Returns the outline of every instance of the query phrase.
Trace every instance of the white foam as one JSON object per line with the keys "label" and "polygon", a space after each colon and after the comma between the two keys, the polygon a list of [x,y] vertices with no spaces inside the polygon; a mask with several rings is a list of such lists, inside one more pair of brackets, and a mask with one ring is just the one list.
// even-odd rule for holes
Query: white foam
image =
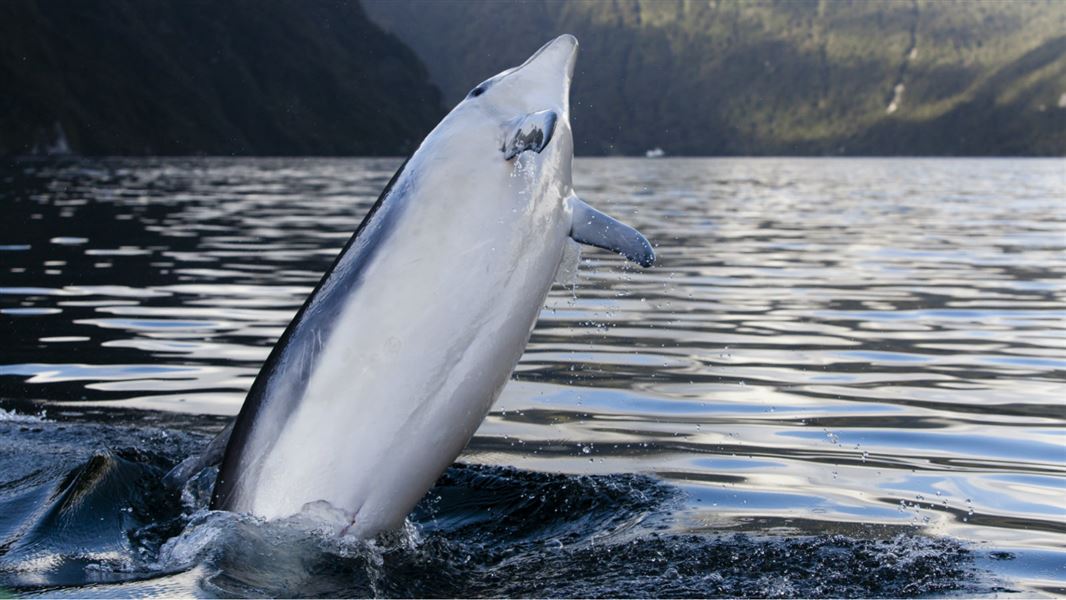
{"label": "white foam", "polygon": [[9,411],[0,407],[0,422],[13,423],[37,423],[46,422],[46,412],[43,410],[35,415],[27,415],[18,413],[13,410]]}

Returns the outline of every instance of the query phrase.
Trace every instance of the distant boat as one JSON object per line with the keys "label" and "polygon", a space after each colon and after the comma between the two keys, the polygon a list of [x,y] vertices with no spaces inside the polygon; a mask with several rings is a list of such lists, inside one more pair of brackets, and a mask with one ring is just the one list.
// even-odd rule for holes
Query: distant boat
{"label": "distant boat", "polygon": [[656,147],[648,150],[644,153],[646,158],[659,158],[664,157],[666,153],[661,147]]}

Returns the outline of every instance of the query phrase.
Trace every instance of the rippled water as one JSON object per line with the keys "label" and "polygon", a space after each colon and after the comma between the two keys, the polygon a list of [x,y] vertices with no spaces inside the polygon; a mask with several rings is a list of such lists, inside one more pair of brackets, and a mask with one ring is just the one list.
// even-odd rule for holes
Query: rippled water
{"label": "rippled water", "polygon": [[1059,160],[580,159],[575,185],[591,203],[637,226],[655,243],[661,263],[651,270],[631,270],[603,251],[586,251],[574,286],[554,289],[514,378],[467,451],[413,515],[408,530],[369,545],[339,540],[322,524],[313,536],[301,523],[271,523],[202,510],[209,472],[178,496],[158,484],[162,471],[201,445],[233,415],[271,346],[400,162],[395,160],[117,160],[11,163],[0,168],[0,336],[0,584],[21,593],[73,594],[350,595],[795,596],[1066,593],[1066,162]]}

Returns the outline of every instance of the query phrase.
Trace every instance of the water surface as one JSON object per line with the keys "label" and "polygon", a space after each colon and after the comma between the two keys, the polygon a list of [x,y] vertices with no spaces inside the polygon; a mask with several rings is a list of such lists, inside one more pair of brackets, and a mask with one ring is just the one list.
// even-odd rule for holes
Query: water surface
{"label": "water surface", "polygon": [[794,159],[580,159],[575,182],[586,201],[640,228],[656,245],[660,263],[651,270],[630,269],[619,256],[587,249],[573,285],[555,287],[512,382],[464,455],[413,514],[408,530],[370,546],[307,534],[299,523],[268,524],[202,510],[210,472],[178,498],[158,485],[159,475],[234,416],[266,353],[400,163],[396,160],[115,159],[8,163],[0,171],[4,221],[0,226],[0,417],[5,452],[0,465],[0,585],[29,594],[382,595],[767,596],[1066,593],[1066,318],[1066,164],[1061,160]]}

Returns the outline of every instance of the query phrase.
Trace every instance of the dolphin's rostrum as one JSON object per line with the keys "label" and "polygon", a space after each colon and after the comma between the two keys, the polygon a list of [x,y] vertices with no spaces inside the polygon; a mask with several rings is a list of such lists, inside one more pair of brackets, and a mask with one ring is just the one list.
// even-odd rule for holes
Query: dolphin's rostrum
{"label": "dolphin's rostrum", "polygon": [[[569,120],[569,92],[578,43],[574,36],[562,35],[544,46],[521,66],[503,72],[479,85],[440,122],[398,172],[275,346],[251,388],[230,435],[212,498],[212,508],[252,513],[268,519],[293,515],[310,503],[324,501],[349,514],[349,532],[364,538],[397,526],[470,440],[518,362],[561,262],[569,238],[615,251],[642,265],[651,266],[655,255],[643,235],[582,203],[571,187],[572,137]],[[172,482],[216,460],[222,443],[214,443],[205,456],[192,459],[171,473]]]}

